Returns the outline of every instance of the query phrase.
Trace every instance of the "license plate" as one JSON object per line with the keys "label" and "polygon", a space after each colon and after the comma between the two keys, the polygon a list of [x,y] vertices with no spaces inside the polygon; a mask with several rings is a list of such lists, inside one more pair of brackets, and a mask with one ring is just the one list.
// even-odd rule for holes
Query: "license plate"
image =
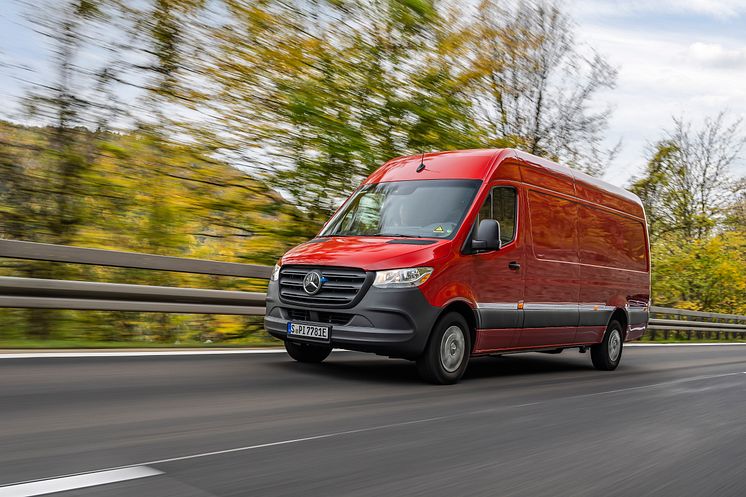
{"label": "license plate", "polygon": [[330,326],[324,326],[301,323],[288,322],[287,327],[287,335],[320,340],[329,341],[329,337],[331,328]]}

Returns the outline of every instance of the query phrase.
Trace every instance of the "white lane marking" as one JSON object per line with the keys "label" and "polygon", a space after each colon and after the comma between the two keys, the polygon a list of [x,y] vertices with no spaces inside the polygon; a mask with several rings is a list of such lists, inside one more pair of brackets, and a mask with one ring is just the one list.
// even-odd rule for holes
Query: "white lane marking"
{"label": "white lane marking", "polygon": [[186,351],[176,350],[134,351],[104,351],[88,352],[84,351],[68,352],[44,352],[0,353],[0,359],[48,358],[69,358],[92,357],[132,357],[155,356],[181,356],[204,355],[221,355],[244,354],[263,354],[284,352],[284,349],[274,348],[268,349],[249,349],[227,350],[190,350]]}
{"label": "white lane marking", "polygon": [[[387,429],[446,420],[459,419],[463,417],[545,404],[552,402],[604,395],[689,382],[737,375],[746,373],[733,372],[720,374],[692,377],[651,384],[605,391],[574,395],[541,401],[461,412],[460,413],[387,424],[316,435],[305,437],[232,448],[227,449],[161,459],[108,468],[56,476],[51,479],[58,479],[102,473],[136,467],[144,467],[174,462],[259,449],[338,437]],[[0,497],[16,497],[16,494],[1,494],[3,489],[35,482],[52,481],[48,478],[14,483],[0,488]]]}
{"label": "white lane marking", "polygon": [[186,460],[230,453],[298,443],[303,442],[343,436],[398,427],[402,427],[417,424],[421,424],[453,418],[453,415],[447,415],[434,417],[375,426],[330,433],[280,441],[253,445],[203,453],[193,454],[151,461],[143,464],[148,464],[153,465]]}
{"label": "white lane marking", "polygon": [[626,342],[623,347],[695,347],[720,346],[742,346],[746,345],[746,342],[739,342],[723,343],[719,342],[701,343],[648,343]]}
{"label": "white lane marking", "polygon": [[159,475],[163,471],[140,465],[89,473],[35,481],[26,483],[14,484],[0,487],[0,497],[28,497],[73,490],[125,481]]}
{"label": "white lane marking", "polygon": [[[99,351],[93,352],[78,351],[74,352],[28,352],[18,353],[10,352],[8,353],[0,352],[0,359],[60,358],[106,357],[142,357],[175,356],[218,355],[243,355],[262,354],[285,353],[285,348],[274,348],[256,349],[214,350],[166,350],[144,351],[121,351],[103,352]],[[333,349],[333,352],[347,352],[346,350],[340,349]]]}
{"label": "white lane marking", "polygon": [[[54,477],[13,483],[0,488],[0,490],[7,488],[39,482],[89,475],[135,467],[140,467],[212,456],[284,445],[336,437],[354,434],[424,423],[453,418],[454,415],[441,416],[375,426],[317,435],[299,438],[232,448],[216,451],[192,454],[126,465],[83,472],[61,475]],[[529,404],[508,407],[522,407]],[[4,494],[0,493],[0,497],[6,497]],[[7,497],[16,496],[9,493]]]}
{"label": "white lane marking", "polygon": [[685,378],[652,384],[617,389],[600,392],[595,392],[584,394],[580,394],[573,396],[567,398],[573,399],[603,395],[644,389],[690,382],[738,375],[739,373],[733,372],[735,373],[728,373],[712,375],[706,375],[689,378]]}

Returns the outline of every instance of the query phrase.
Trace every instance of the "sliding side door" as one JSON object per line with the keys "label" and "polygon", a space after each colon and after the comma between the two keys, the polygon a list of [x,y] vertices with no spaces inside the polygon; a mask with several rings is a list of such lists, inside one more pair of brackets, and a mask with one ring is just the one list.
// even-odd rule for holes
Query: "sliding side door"
{"label": "sliding side door", "polygon": [[518,347],[538,347],[574,343],[579,317],[579,279],[577,226],[578,204],[569,198],[555,194],[547,190],[529,187],[527,193],[530,242],[526,251],[525,291],[524,296],[524,321]]}

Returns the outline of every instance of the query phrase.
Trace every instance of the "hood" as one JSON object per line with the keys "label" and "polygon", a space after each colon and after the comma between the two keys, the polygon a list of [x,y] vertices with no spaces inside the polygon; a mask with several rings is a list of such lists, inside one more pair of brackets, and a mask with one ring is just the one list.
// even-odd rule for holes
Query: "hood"
{"label": "hood", "polygon": [[315,239],[297,246],[286,253],[282,258],[282,264],[300,264],[349,267],[361,268],[365,270],[378,270],[420,266],[429,264],[434,260],[443,257],[448,253],[452,240],[444,240],[357,236],[355,237],[325,237]]}

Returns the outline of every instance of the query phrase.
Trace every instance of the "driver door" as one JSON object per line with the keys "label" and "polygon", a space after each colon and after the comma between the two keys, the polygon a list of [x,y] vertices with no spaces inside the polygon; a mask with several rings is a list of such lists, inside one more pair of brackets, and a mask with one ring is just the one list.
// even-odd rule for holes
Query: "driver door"
{"label": "driver door", "polygon": [[519,207],[522,200],[521,188],[517,183],[499,182],[494,184],[483,201],[475,223],[474,234],[480,221],[487,219],[495,219],[500,224],[500,236],[502,245],[500,249],[472,254],[472,286],[477,302],[478,328],[474,352],[487,352],[516,346],[523,322],[524,271],[520,268],[524,263],[525,254],[522,224]]}

